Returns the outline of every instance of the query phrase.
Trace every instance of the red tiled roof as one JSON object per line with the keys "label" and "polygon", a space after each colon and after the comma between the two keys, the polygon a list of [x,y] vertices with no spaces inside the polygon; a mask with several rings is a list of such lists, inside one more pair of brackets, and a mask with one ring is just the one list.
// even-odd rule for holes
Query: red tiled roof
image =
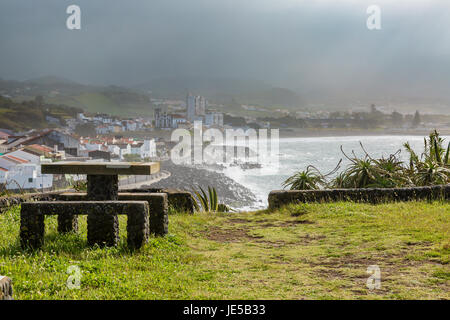
{"label": "red tiled roof", "polygon": [[10,136],[9,134],[2,131],[0,131],[0,138],[6,139],[7,138]]}
{"label": "red tiled roof", "polygon": [[36,149],[43,152],[52,152],[53,150],[52,148],[42,145],[37,144],[33,144],[26,147],[27,148],[31,148]]}
{"label": "red tiled roof", "polygon": [[27,163],[30,161],[23,159],[10,155],[7,154],[7,155],[2,156],[2,158],[8,158],[6,159],[14,162],[23,163]]}
{"label": "red tiled roof", "polygon": [[0,171],[2,171],[7,172],[8,170],[4,168],[0,167]]}

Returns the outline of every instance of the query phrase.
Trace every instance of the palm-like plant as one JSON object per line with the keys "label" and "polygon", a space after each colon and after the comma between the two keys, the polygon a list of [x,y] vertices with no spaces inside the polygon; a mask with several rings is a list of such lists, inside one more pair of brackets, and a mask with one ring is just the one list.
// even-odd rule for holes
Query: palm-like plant
{"label": "palm-like plant", "polygon": [[283,183],[284,188],[288,187],[292,190],[316,190],[321,188],[319,187],[326,185],[326,182],[324,178],[317,169],[309,165],[305,171],[300,171],[296,173],[287,179]]}
{"label": "palm-like plant", "polygon": [[412,180],[415,185],[422,186],[445,184],[450,183],[450,164],[449,160],[450,150],[450,142],[445,150],[444,145],[444,141],[436,130],[429,135],[428,140],[424,138],[424,151],[420,157],[414,152],[408,143],[403,144],[410,156],[410,165],[407,173],[412,177]]}
{"label": "palm-like plant", "polygon": [[415,181],[417,185],[422,186],[438,185],[442,184],[446,184],[450,182],[450,169],[440,165],[431,159],[427,159],[427,160],[421,163],[415,176]]}
{"label": "palm-like plant", "polygon": [[392,154],[387,158],[382,157],[379,159],[373,159],[373,163],[376,169],[378,177],[376,183],[372,186],[383,188],[392,188],[397,187],[408,186],[412,185],[411,179],[405,174],[405,169],[402,162],[399,157],[401,150],[400,150],[393,154]]}

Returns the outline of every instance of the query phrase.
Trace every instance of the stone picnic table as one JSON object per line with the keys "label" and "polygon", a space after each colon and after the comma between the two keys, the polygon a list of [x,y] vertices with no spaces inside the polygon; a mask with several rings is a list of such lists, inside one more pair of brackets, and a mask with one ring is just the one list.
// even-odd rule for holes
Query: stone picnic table
{"label": "stone picnic table", "polygon": [[118,175],[151,175],[160,171],[160,162],[149,162],[145,163],[135,162],[56,162],[58,163],[41,164],[41,170],[42,174],[80,174],[87,175],[87,196],[88,200],[96,201],[113,200],[118,200]]}
{"label": "stone picnic table", "polygon": [[93,245],[117,246],[119,238],[119,226],[118,215],[127,215],[127,240],[130,248],[138,248],[147,241],[149,233],[164,235],[168,232],[168,219],[167,215],[168,205],[167,194],[162,193],[158,194],[151,193],[147,194],[121,194],[132,200],[119,201],[118,175],[151,175],[160,171],[160,162],[137,163],[127,162],[58,162],[41,165],[41,173],[46,174],[80,174],[87,175],[87,193],[84,197],[80,194],[75,196],[84,198],[77,201],[43,201],[23,203],[21,209],[21,228],[20,234],[22,246],[27,247],[38,248],[43,245],[45,228],[44,221],[44,215],[58,215],[58,231],[62,233],[78,230],[77,216],[81,214],[87,214],[88,236],[88,244]]}

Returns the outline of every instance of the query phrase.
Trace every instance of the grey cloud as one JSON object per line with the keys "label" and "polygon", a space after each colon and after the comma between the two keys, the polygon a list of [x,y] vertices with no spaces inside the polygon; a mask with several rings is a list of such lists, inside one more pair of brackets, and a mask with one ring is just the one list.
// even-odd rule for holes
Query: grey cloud
{"label": "grey cloud", "polygon": [[[381,0],[383,29],[379,31],[368,31],[365,26],[367,16],[365,10],[372,1],[350,1],[240,0],[154,0],[150,1],[138,0],[117,1],[97,0],[58,1],[44,0],[3,0],[0,4],[0,77],[7,79],[24,79],[52,74],[87,83],[133,85],[154,77],[181,76],[200,76],[254,78],[274,85],[287,87],[304,92],[322,90],[358,90],[379,91],[383,93],[400,92],[406,94],[423,90],[423,95],[448,96],[450,61],[450,6],[447,1],[400,1],[395,3]],[[82,31],[70,31],[65,28],[66,6],[76,3],[82,8]]]}

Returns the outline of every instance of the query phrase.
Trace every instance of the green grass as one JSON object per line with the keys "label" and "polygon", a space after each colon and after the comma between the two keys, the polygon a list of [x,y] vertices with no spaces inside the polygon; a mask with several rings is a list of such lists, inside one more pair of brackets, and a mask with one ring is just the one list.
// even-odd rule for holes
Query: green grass
{"label": "green grass", "polygon": [[[14,208],[0,215],[0,274],[10,276],[13,280],[16,299],[450,299],[450,203],[412,203],[373,205],[347,203],[292,205],[275,212],[264,211],[248,213],[210,214],[170,214],[170,235],[164,238],[151,238],[148,244],[138,252],[129,252],[126,247],[126,217],[121,218],[121,244],[116,248],[103,249],[86,247],[86,218],[81,218],[80,234],[58,235],[56,231],[56,218],[46,217],[46,241],[43,249],[35,252],[23,252],[18,245],[19,208]],[[381,271],[381,288],[370,291],[366,286],[368,265],[378,265]],[[81,290],[67,288],[67,267],[77,265],[82,270]]]}
{"label": "green grass", "polygon": [[104,113],[119,116],[128,117],[136,115],[147,116],[151,115],[153,111],[152,110],[149,103],[141,102],[136,102],[132,100],[128,101],[118,101],[101,92],[88,92],[77,95],[69,96],[59,96],[46,98],[46,101],[50,103],[60,103],[69,106],[82,108],[89,112],[96,113]]}

